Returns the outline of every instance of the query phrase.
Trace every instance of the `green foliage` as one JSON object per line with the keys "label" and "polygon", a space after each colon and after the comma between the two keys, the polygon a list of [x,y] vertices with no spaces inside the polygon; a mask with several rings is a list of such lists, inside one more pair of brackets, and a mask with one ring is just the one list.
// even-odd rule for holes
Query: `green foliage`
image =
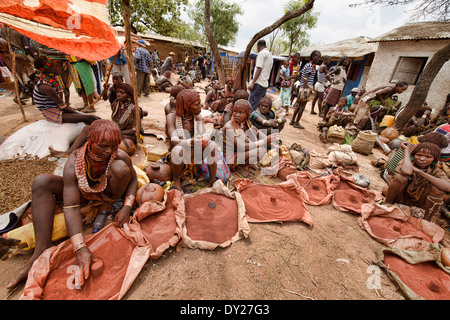
{"label": "green foliage", "polygon": [[[241,7],[236,3],[229,3],[225,0],[211,0],[211,6],[210,10],[211,16],[211,26],[213,33],[213,35],[218,45],[227,46],[235,44],[237,34],[239,30],[239,24],[235,17],[244,13]],[[205,40],[206,38],[204,17],[205,5],[203,0],[197,0],[188,12],[190,17],[193,21],[195,30],[202,35]]]}
{"label": "green foliage", "polygon": [[182,39],[189,41],[193,43],[205,43],[205,40],[199,32],[194,29],[190,23],[183,21],[179,21],[178,20],[176,29],[168,35],[175,38]]}
{"label": "green foliage", "polygon": [[[176,30],[180,21],[181,7],[188,4],[188,0],[130,0],[130,22],[131,28],[134,33],[140,32],[144,33],[149,31],[168,36]],[[124,26],[122,12],[123,14],[122,0],[108,0],[108,6],[111,23],[114,26]]]}
{"label": "green foliage", "polygon": [[[315,27],[320,14],[318,12],[314,12],[314,10],[310,10],[302,15],[296,18],[290,20],[284,23],[280,28],[282,30],[284,38],[283,45],[285,50],[291,52],[300,50],[300,49],[309,45],[309,36],[307,31]],[[301,7],[306,3],[306,0],[290,0],[284,7],[284,11],[292,11]]]}

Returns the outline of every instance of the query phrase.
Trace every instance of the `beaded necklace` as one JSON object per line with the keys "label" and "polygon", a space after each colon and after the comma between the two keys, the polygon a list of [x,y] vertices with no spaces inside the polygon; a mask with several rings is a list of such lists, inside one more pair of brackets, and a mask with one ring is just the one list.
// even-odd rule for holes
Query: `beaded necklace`
{"label": "beaded necklace", "polygon": [[[186,137],[186,131],[183,127],[182,122],[182,118],[176,115],[175,120],[176,131],[179,138],[184,140],[188,139]],[[194,117],[192,117],[186,120],[190,120]]]}
{"label": "beaded necklace", "polygon": [[[107,178],[110,166],[116,158],[117,151],[112,154],[109,160],[108,164],[104,173],[101,177],[96,180],[92,178],[88,172],[89,168],[90,168],[89,159],[92,155],[91,151],[87,151],[87,143],[78,150],[77,156],[75,164],[75,172],[78,182],[79,188],[83,191],[87,193],[99,193],[104,191],[107,185]],[[99,180],[99,184],[94,187],[89,186],[88,178],[94,182]],[[95,161],[95,157],[91,160]]]}
{"label": "beaded necklace", "polygon": [[41,80],[42,80],[47,84],[48,84],[52,87],[57,91],[61,90],[60,89],[60,85],[58,81],[53,73],[49,72],[49,68],[51,67],[51,64],[48,60],[43,67],[38,70],[41,72]]}

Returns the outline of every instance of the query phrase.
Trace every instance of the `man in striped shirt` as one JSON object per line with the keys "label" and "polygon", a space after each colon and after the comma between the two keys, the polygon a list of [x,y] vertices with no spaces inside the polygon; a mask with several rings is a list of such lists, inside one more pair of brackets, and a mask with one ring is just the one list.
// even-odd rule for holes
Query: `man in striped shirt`
{"label": "man in striped shirt", "polygon": [[[74,123],[83,122],[89,124],[98,119],[101,119],[97,116],[81,113],[66,105],[62,98],[62,90],[59,83],[55,78],[61,73],[60,66],[54,61],[44,57],[37,57],[34,63],[36,69],[42,72],[41,78],[36,85],[33,93],[33,97],[37,107],[42,113],[45,119],[50,122],[62,124],[63,123]],[[86,141],[88,125],[86,126],[71,146],[68,152],[60,152],[49,148],[52,155],[58,157],[66,157],[74,150],[80,147]]]}
{"label": "man in striped shirt", "polygon": [[295,109],[290,125],[294,125],[294,128],[304,129],[304,127],[299,124],[304,110],[308,101],[309,101],[309,97],[313,90],[316,70],[316,66],[319,62],[321,55],[321,51],[314,50],[310,56],[310,60],[303,68],[301,72],[300,84],[298,89],[297,96],[297,100],[295,105]]}

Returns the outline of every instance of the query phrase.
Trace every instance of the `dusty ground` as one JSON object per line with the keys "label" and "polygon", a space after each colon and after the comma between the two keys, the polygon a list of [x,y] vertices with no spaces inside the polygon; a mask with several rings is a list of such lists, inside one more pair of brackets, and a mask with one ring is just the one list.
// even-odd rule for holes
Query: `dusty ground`
{"label": "dusty ground", "polygon": [[[301,223],[278,223],[252,224],[249,238],[235,243],[228,248],[211,251],[194,250],[183,248],[180,253],[169,249],[157,261],[148,261],[125,297],[130,300],[198,300],[202,299],[235,300],[245,299],[256,300],[403,300],[404,296],[393,282],[382,272],[381,290],[369,290],[366,283],[370,275],[368,269],[382,245],[369,236],[358,224],[357,216],[338,211],[330,205],[317,207],[308,206],[314,221],[314,228]],[[294,129],[289,125],[281,134],[281,139],[287,147],[296,141],[311,151],[324,152],[326,147],[319,140],[316,124],[319,119],[317,115],[311,115],[309,104],[302,120],[305,130]],[[12,97],[1,98],[2,112],[0,116],[0,136],[6,137],[31,122],[42,119],[35,106],[28,105],[24,108],[28,123],[24,123],[19,107],[12,102]],[[139,105],[149,111],[149,117],[143,121],[144,129],[163,134],[155,130],[164,126],[164,106],[168,101],[168,93],[152,93],[148,98],[140,97]],[[27,256],[15,256],[6,261],[0,261],[0,299],[18,299],[23,289],[23,284],[11,293],[4,288],[12,277],[25,263]],[[371,181],[370,188],[380,191],[386,185],[379,176],[378,169],[372,166],[370,160],[384,156],[378,149],[366,157],[358,154],[360,169]],[[100,101],[96,106],[97,114],[104,118],[110,118],[109,102]],[[145,137],[145,144],[157,146],[163,143],[153,137]],[[82,106],[82,99],[72,92],[72,106],[77,107]],[[136,165],[142,157],[142,152],[133,159]],[[206,81],[199,86],[205,87]]]}

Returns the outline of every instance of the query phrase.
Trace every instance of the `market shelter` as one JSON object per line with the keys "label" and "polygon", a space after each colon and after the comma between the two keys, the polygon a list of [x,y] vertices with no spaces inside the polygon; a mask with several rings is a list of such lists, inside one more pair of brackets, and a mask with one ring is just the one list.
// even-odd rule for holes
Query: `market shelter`
{"label": "market shelter", "polygon": [[82,0],[73,1],[31,0],[0,0],[0,21],[28,37],[42,44],[66,53],[89,60],[98,61],[111,57],[119,51],[120,45],[115,35],[115,31],[110,26],[106,6],[108,0],[92,0],[88,1]]}

